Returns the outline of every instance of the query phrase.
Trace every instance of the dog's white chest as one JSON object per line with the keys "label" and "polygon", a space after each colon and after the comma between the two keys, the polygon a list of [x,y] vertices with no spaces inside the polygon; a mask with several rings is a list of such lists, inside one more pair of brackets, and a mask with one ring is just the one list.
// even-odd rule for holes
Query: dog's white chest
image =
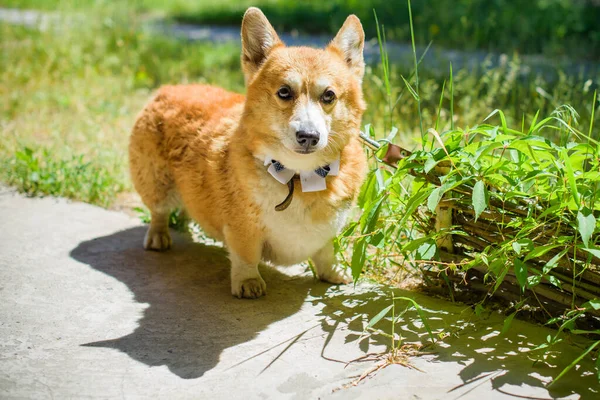
{"label": "dog's white chest", "polygon": [[316,223],[312,220],[311,213],[305,206],[300,199],[294,198],[288,208],[282,211],[275,211],[275,205],[282,201],[281,191],[275,191],[278,195],[271,194],[274,192],[267,191],[262,193],[258,200],[262,208],[263,224],[265,232],[265,250],[262,255],[266,260],[281,265],[290,265],[304,261],[312,256],[332,240],[345,223],[347,210],[340,210],[328,220]]}

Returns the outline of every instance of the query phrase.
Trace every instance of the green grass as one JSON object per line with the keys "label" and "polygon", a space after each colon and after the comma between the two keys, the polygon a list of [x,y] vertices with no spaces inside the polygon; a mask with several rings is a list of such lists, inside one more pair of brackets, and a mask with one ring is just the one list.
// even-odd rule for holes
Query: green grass
{"label": "green grass", "polygon": [[[127,169],[127,145],[129,133],[135,117],[149,98],[154,88],[167,83],[212,82],[234,90],[243,90],[243,77],[238,67],[239,59],[238,50],[233,46],[220,46],[186,43],[141,32],[137,16],[129,8],[104,6],[89,9],[93,16],[83,24],[59,24],[54,28],[42,32],[0,23],[1,50],[0,65],[0,138],[1,179],[31,194],[57,194],[108,206],[119,191],[131,189]],[[91,185],[90,189],[82,190],[83,185]]]}
{"label": "green grass", "polygon": [[62,197],[73,198],[86,202],[106,206],[110,205],[115,196],[124,189],[124,180],[120,180],[110,171],[110,165],[97,162],[85,162],[83,155],[73,155],[69,158],[61,159],[56,158],[46,149],[39,149],[35,151],[31,148],[25,146],[20,150],[16,150],[14,158],[4,159],[3,166],[8,183],[17,186],[23,192],[31,196],[46,194]]}
{"label": "green grass", "polygon": [[[580,58],[597,58],[600,54],[600,30],[597,23],[600,19],[600,6],[592,1],[556,0],[509,1],[503,0],[438,0],[434,2],[418,1],[412,5],[417,43],[425,45],[431,40],[442,46],[463,49],[477,49],[507,52],[539,53],[574,56]],[[155,13],[159,12],[183,22],[229,25],[237,26],[247,6],[260,6],[277,29],[310,33],[335,33],[349,14],[356,14],[362,21],[369,37],[376,35],[376,26],[372,17],[373,8],[379,13],[381,23],[386,27],[388,38],[408,42],[411,38],[409,26],[407,3],[401,0],[302,0],[224,0],[216,2],[193,0],[138,0],[127,2],[138,11]],[[84,10],[89,9],[90,4],[111,4],[105,0],[88,1],[64,0],[11,0],[7,6],[52,9],[58,4],[66,4]]]}

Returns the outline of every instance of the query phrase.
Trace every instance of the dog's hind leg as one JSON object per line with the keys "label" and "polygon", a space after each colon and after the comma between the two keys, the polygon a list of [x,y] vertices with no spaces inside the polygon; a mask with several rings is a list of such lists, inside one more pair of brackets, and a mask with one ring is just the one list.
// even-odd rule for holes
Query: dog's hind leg
{"label": "dog's hind leg", "polygon": [[148,250],[163,251],[168,250],[171,246],[171,239],[168,227],[170,213],[179,204],[174,182],[162,148],[163,138],[160,127],[152,119],[149,113],[144,112],[135,124],[131,137],[129,151],[130,170],[133,183],[142,200],[151,212],[151,221],[144,240],[144,248]]}

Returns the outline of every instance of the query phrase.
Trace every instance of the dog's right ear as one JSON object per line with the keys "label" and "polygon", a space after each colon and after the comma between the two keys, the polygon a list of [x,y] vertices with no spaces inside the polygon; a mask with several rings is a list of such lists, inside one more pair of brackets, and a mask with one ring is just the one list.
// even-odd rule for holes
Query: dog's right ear
{"label": "dog's right ear", "polygon": [[247,84],[252,78],[272,50],[276,47],[283,45],[277,34],[261,10],[255,7],[250,7],[245,13],[243,18],[241,32],[242,46],[241,63]]}

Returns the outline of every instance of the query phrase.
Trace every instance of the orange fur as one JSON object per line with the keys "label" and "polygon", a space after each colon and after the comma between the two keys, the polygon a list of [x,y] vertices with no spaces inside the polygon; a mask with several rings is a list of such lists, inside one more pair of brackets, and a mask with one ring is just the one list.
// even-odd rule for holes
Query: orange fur
{"label": "orange fur", "polygon": [[[346,54],[335,41],[325,50],[284,47],[260,11],[250,8],[245,16],[242,28],[243,48],[242,64],[247,78],[247,97],[207,85],[164,86],[138,117],[130,139],[130,164],[133,183],[151,212],[152,220],[145,242],[146,249],[165,250],[171,246],[167,226],[169,212],[182,203],[188,212],[209,235],[225,242],[232,262],[232,292],[239,297],[257,297],[265,294],[265,285],[256,268],[261,260],[284,264],[302,261],[297,257],[314,258],[320,278],[337,283],[349,281],[334,264],[331,242],[343,218],[343,212],[349,208],[356,198],[366,172],[366,159],[358,136],[361,118],[365,108],[361,89],[362,67],[362,42],[360,42],[360,61],[345,59]],[[290,119],[302,104],[317,104],[320,94],[315,83],[325,82],[336,91],[337,99],[333,105],[320,104],[320,111],[331,132],[325,147],[314,154],[300,155],[282,145]],[[288,189],[268,174],[263,163],[265,154],[277,154],[284,165],[310,170],[340,158],[340,174],[326,177],[327,190],[304,194],[297,182],[292,205],[287,211],[275,212],[273,207],[287,196]],[[280,100],[274,93],[290,73],[298,81],[294,102]],[[278,240],[287,236],[294,240],[292,232],[273,232],[275,225],[307,234],[305,242],[293,243],[294,249],[289,255]],[[340,32],[355,40],[365,40],[357,17],[350,17]],[[317,248],[309,234],[314,231],[323,248]],[[263,55],[265,41],[271,46]],[[263,41],[257,46],[252,35]]]}

